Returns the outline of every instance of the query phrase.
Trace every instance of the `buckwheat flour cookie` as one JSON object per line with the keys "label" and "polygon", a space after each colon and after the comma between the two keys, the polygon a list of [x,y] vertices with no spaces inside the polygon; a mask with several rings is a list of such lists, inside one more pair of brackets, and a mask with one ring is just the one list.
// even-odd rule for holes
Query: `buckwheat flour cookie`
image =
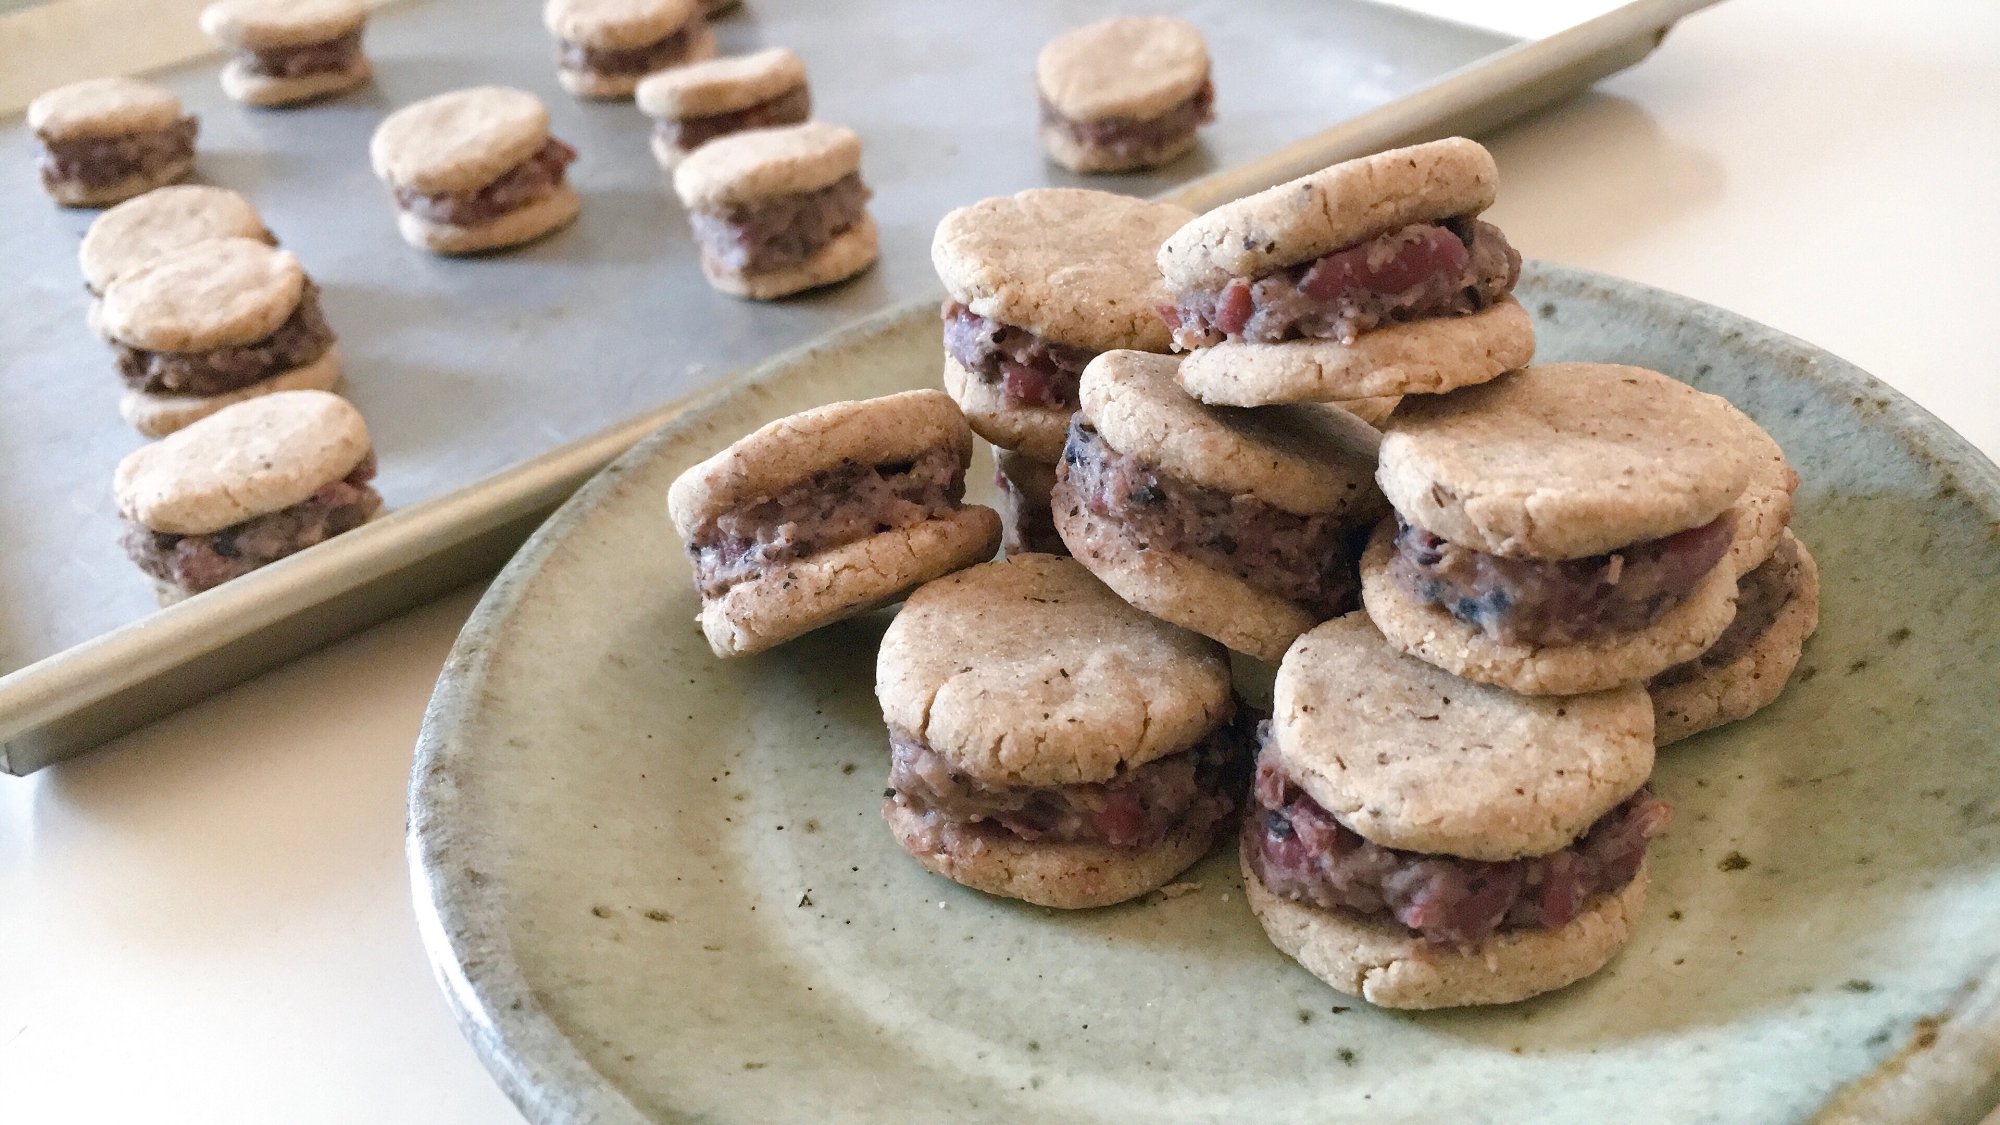
{"label": "buckwheat flour cookie", "polygon": [[1498,173],[1487,150],[1470,140],[1454,138],[1348,161],[1217,208],[1186,225],[1162,246],[1157,261],[1175,298],[1162,312],[1173,328],[1176,346],[1194,351],[1181,373],[1185,386],[1204,402],[1242,406],[1438,393],[1487,380],[1527,363],[1535,351],[1532,324],[1512,295],[1522,260],[1497,228],[1476,218],[1494,201]]}
{"label": "buckwheat flour cookie", "polygon": [[558,80],[568,92],[581,97],[613,99],[630,97],[646,75],[715,57],[717,45],[694,0],[546,0],[543,13],[545,26],[557,41]]}
{"label": "buckwheat flour cookie", "polygon": [[1079,413],[1072,424],[1051,500],[1056,526],[1073,555],[1122,597],[1141,609],[1260,659],[1275,662],[1301,632],[1352,607],[1356,541],[1386,507],[1371,478],[1379,434],[1351,415],[1316,406],[1248,411],[1204,407],[1182,391],[1174,377],[1175,357],[1115,350],[1093,360],[1082,375]]}
{"label": "buckwheat flour cookie", "polygon": [[370,485],[376,466],[367,429],[358,411],[341,398],[317,390],[271,394],[230,407],[128,455],[115,470],[114,491],[126,528],[123,547],[152,581],[163,605],[211,588],[361,525],[381,509],[381,498]]}
{"label": "buckwheat flour cookie", "polygon": [[43,188],[60,204],[69,207],[106,207],[186,177],[192,169],[198,124],[193,116],[184,114],[178,97],[162,86],[129,78],[103,78],[74,83],[44,93],[29,103],[25,122],[44,148],[37,168]]}
{"label": "buckwheat flour cookie", "polygon": [[1652,706],[1637,684],[1581,697],[1535,698],[1467,681],[1395,651],[1360,612],[1318,626],[1295,642],[1278,670],[1271,721],[1260,732],[1260,750],[1240,850],[1252,907],[1276,945],[1335,988],[1384,1007],[1421,1008],[1511,1002],[1570,983],[1597,970],[1621,946],[1643,902],[1646,843],[1664,827],[1671,811],[1643,788],[1653,766]]}
{"label": "buckwheat flour cookie", "polygon": [[1772,555],[1738,580],[1737,615],[1717,642],[1699,656],[1653,677],[1646,686],[1655,705],[1655,744],[1663,746],[1708,729],[1749,716],[1776,700],[1799,662],[1803,643],[1818,626],[1819,584],[1816,561],[1787,529]]}
{"label": "buckwheat flour cookie", "polygon": [[1193,148],[1199,126],[1213,120],[1214,91],[1207,48],[1198,30],[1184,20],[1156,17],[1114,17],[1078,27],[1050,42],[1038,56],[1036,74],[1041,110],[1040,136],[1050,157],[1076,172],[1124,172],[1163,166]]}
{"label": "buckwheat flour cookie", "polygon": [[199,24],[206,35],[233,52],[219,76],[223,90],[232,99],[252,106],[287,106],[323,98],[355,88],[368,80],[373,68],[361,45],[367,12],[359,0],[217,0],[202,11]]}
{"label": "buckwheat flour cookie", "polygon": [[820,121],[792,126],[752,130],[715,139],[682,161],[674,170],[673,182],[701,248],[702,271],[712,286],[725,293],[766,301],[843,280],[871,266],[878,256],[878,231],[865,206],[871,194],[860,177],[861,141],[852,130]]}
{"label": "buckwheat flour cookie", "polygon": [[566,166],[578,157],[574,148],[549,135],[547,107],[532,94],[512,88],[485,86],[442,94],[402,107],[384,120],[371,138],[370,155],[375,174],[388,186],[398,208],[398,232],[413,246],[442,254],[464,254],[518,245],[562,227],[575,218],[581,203],[566,178]]}
{"label": "buckwheat flour cookie", "polygon": [[1735,612],[1735,571],[1724,563],[1736,538],[1734,506],[1750,477],[1755,453],[1726,403],[1653,371],[1616,365],[1555,364],[1531,367],[1447,396],[1406,399],[1386,424],[1377,478],[1398,517],[1379,526],[1362,560],[1363,597],[1370,615],[1394,646],[1463,676],[1530,694],[1571,694],[1642,681],[1705,650],[1719,638]]}
{"label": "buckwheat flour cookie", "polygon": [[208,239],[237,237],[253,239],[274,246],[276,242],[253,205],[236,191],[204,185],[177,185],[157,189],[108,209],[92,223],[81,242],[77,256],[88,291],[99,298],[118,275],[166,253]]}
{"label": "buckwheat flour cookie", "polygon": [[1249,762],[1247,723],[1238,720],[1226,654],[1217,644],[1133,609],[1073,560],[1029,554],[959,572],[928,584],[912,595],[884,637],[878,654],[877,693],[889,729],[892,760],[885,814],[902,845],[927,869],[985,892],[1064,909],[1110,905],[1164,885],[1229,834]]}
{"label": "buckwheat flour cookie", "polygon": [[127,389],[119,407],[124,418],[146,436],[160,437],[240,401],[284,390],[329,390],[340,380],[340,364],[335,335],[321,312],[317,287],[306,276],[295,256],[254,238],[223,238],[198,242],[164,254],[116,276],[107,287],[97,319]]}
{"label": "buckwheat flour cookie", "polygon": [[811,98],[804,64],[792,50],[776,47],[752,53],[678,66],[649,76],[637,86],[635,97],[638,108],[655,119],[651,148],[659,164],[669,171],[700,145],[721,136],[753,129],[799,124],[810,118]]}
{"label": "buckwheat flour cookie", "polygon": [[703,600],[701,625],[718,657],[748,655],[895,599],[913,586],[992,557],[1000,536],[999,518],[989,507],[961,505],[973,438],[961,414],[943,392],[926,390],[822,406],[769,424],[680,475],[669,491],[669,514],[694,564],[694,580]]}
{"label": "buckwheat flour cookie", "polygon": [[1776,442],[1758,425],[1731,405],[1728,410],[1743,432],[1740,439],[1752,466],[1747,486],[1731,512],[1736,532],[1727,563],[1736,574],[1747,574],[1769,559],[1786,533],[1792,511],[1792,498],[1800,480]]}

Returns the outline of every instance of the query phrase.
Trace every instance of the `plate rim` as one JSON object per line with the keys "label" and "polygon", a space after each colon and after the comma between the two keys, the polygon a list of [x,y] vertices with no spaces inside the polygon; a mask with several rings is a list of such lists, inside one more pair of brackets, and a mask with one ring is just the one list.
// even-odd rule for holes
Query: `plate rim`
{"label": "plate rim", "polygon": [[[853,347],[906,319],[935,308],[935,299],[919,299],[890,307],[717,384],[594,476],[534,532],[479,599],[446,660],[418,733],[408,793],[405,852],[420,940],[455,1021],[488,1071],[528,1121],[653,1125],[649,1118],[588,1062],[535,1000],[521,967],[510,957],[498,889],[472,864],[475,857],[452,816],[460,795],[451,766],[469,750],[457,737],[476,712],[495,641],[548,558],[578,524],[631,473],[677,436],[698,428],[727,401],[786,374],[816,356]],[[1523,265],[1523,282],[1549,291],[1599,295],[1658,309],[1751,346],[1790,352],[1810,362],[1800,376],[1851,396],[1856,412],[1869,405],[1937,482],[1956,479],[1955,493],[2000,526],[2000,468],[1961,434],[1887,383],[1824,349],[1728,310],[1656,287],[1593,271],[1531,260]]]}

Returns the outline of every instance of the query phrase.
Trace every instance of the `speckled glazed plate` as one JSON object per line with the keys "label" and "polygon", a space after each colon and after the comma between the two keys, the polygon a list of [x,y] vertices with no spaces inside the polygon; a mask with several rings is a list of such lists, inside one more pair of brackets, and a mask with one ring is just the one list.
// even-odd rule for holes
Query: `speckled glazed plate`
{"label": "speckled glazed plate", "polygon": [[1380,1011],[1330,991],[1272,948],[1245,907],[1232,852],[1213,855],[1190,874],[1198,894],[1067,915],[982,896],[923,872],[899,850],[878,815],[888,752],[871,685],[880,613],[738,663],[714,660],[698,632],[687,565],[664,514],[667,486],[681,470],[763,422],[816,404],[936,384],[941,359],[934,307],[886,315],[752,373],[644,442],[578,494],[522,550],[480,603],[448,663],[421,734],[412,786],[409,851],[424,939],[462,1025],[497,1078],[533,1122],[1521,1122],[1799,1122],[1837,1086],[1869,1069],[2000,949],[2000,477],[1961,437],[1844,361],[1732,315],[1629,283],[1541,266],[1522,283],[1546,359],[1591,359],[1648,365],[1729,397],[1774,433],[1803,477],[1794,526],[1820,559],[1823,621],[1786,696],[1762,714],[1663,753],[1654,784],[1678,814],[1653,854],[1653,899],[1631,943],[1603,973],[1570,989],[1511,1007],[1411,1015]]}

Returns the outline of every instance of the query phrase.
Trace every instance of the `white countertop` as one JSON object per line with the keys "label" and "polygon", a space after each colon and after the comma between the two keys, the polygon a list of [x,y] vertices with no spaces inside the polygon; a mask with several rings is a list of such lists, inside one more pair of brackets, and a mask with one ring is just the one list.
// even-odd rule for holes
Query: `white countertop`
{"label": "white countertop", "polygon": [[[24,780],[0,777],[0,1121],[514,1123],[520,1120],[456,1031],[418,945],[401,851],[406,775],[421,713],[444,657],[474,598],[465,592],[259,679],[101,751]],[[1628,277],[1730,308],[1843,355],[1907,393],[1993,456],[2000,456],[2000,368],[1984,330],[2000,305],[2000,6],[1935,0],[1732,0],[1683,24],[1653,58],[1584,97],[1491,139],[1504,184],[1492,217],[1527,255]],[[1503,5],[1423,0],[1411,5],[1465,18]],[[1550,18],[1538,8],[1514,25],[1526,31]]]}

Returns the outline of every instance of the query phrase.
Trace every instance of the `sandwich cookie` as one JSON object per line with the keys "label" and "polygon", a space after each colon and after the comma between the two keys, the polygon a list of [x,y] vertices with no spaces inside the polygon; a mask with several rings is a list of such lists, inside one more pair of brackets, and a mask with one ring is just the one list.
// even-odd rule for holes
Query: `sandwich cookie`
{"label": "sandwich cookie", "polygon": [[25,121],[43,147],[38,170],[43,189],[61,205],[69,207],[106,207],[186,177],[192,169],[198,124],[195,117],[183,114],[179,98],[161,86],[126,77],[86,80],[49,91],[30,102]]}
{"label": "sandwich cookie", "polygon": [[1194,351],[1182,369],[1183,384],[1206,403],[1242,406],[1444,392],[1524,365],[1533,357],[1534,335],[1528,315],[1511,295],[1522,260],[1497,228],[1475,217],[1494,202],[1498,171],[1484,147],[1459,137],[1347,161],[1212,210],[1174,234],[1157,258],[1175,300],[1162,308],[1178,347]]}
{"label": "sandwich cookie", "polygon": [[280,107],[311,101],[352,89],[369,80],[373,68],[361,45],[367,14],[360,0],[217,0],[202,11],[199,22],[205,34],[234,53],[221,70],[220,82],[226,95],[251,106]]}
{"label": "sandwich cookie", "polygon": [[1715,644],[1695,658],[1666,670],[1646,682],[1655,709],[1655,742],[1662,746],[1755,713],[1776,700],[1799,663],[1804,642],[1818,627],[1819,583],[1816,561],[1789,530],[1783,530],[1778,548],[1761,564],[1737,580],[1737,615]]}
{"label": "sandwich cookie", "polygon": [[1078,27],[1048,43],[1037,58],[1036,80],[1040,101],[1040,137],[1051,159],[1075,172],[1131,172],[1165,165],[1194,147],[1197,127],[1213,120],[1214,92],[1207,49],[1199,32],[1184,20],[1156,17],[1114,17]]}
{"label": "sandwich cookie", "polygon": [[1726,561],[1736,535],[1735,505],[1750,478],[1754,456],[1725,401],[1650,370],[1617,365],[1566,363],[1531,367],[1450,395],[1407,398],[1385,425],[1378,480],[1397,514],[1378,528],[1361,562],[1366,610],[1393,646],[1459,675],[1529,694],[1572,694],[1643,681],[1704,651],[1722,635],[1735,613],[1737,572]]}
{"label": "sandwich cookie", "polygon": [[443,254],[462,254],[512,246],[538,238],[572,221],[581,203],[566,179],[566,167],[578,157],[575,149],[548,134],[548,110],[536,96],[520,90],[489,85],[438,95],[399,109],[383,121],[371,138],[370,153],[374,173],[390,188],[398,209],[398,231],[411,245]]}
{"label": "sandwich cookie", "polygon": [[[170,251],[213,238],[243,237],[273,245],[277,242],[249,201],[235,191],[203,185],[177,185],[155,189],[108,209],[92,223],[79,247],[79,264],[88,291],[98,299],[118,275]],[[92,300],[86,318],[93,331],[103,337],[101,300]]]}
{"label": "sandwich cookie", "polygon": [[156,257],[146,264],[117,275],[106,288],[98,325],[115,355],[117,369],[127,389],[119,405],[122,416],[144,435],[158,438],[244,400],[280,391],[332,389],[341,376],[336,337],[321,313],[318,287],[307,278],[295,256],[251,237],[206,240]]}
{"label": "sandwich cookie", "polygon": [[702,269],[710,284],[720,291],[752,299],[769,300],[843,280],[865,270],[878,256],[878,231],[865,206],[871,194],[859,175],[861,142],[852,130],[820,121],[785,127],[752,130],[715,139],[687,157],[674,169],[673,182],[701,249]]}
{"label": "sandwich cookie", "polygon": [[1133,609],[1071,559],[1029,554],[972,568],[926,585],[913,594],[884,635],[878,655],[877,692],[889,730],[892,762],[884,814],[902,846],[926,869],[983,892],[1062,909],[1105,906],[1141,895],[1170,881],[1231,833],[1247,776],[1251,725],[1232,697],[1229,663],[1221,646]]}
{"label": "sandwich cookie", "polygon": [[382,500],[369,483],[377,470],[367,429],[358,411],[340,397],[316,390],[276,393],[233,405],[127,456],[115,469],[114,488],[119,511],[126,523],[123,544],[128,554],[151,579],[163,606],[211,588],[361,525],[381,510]]}
{"label": "sandwich cookie", "polygon": [[1354,606],[1354,564],[1360,539],[1387,508],[1371,477],[1380,435],[1350,414],[1313,405],[1251,411],[1204,407],[1181,389],[1174,376],[1176,357],[1115,350],[1093,360],[1082,375],[1080,411],[1072,423],[1052,496],[1055,524],[1074,556],[1128,602],[1156,616],[1206,635],[1239,652],[1275,663],[1300,633]]}
{"label": "sandwich cookie", "polygon": [[1671,809],[1644,789],[1653,765],[1652,708],[1638,685],[1573,698],[1527,697],[1463,680],[1394,650],[1360,612],[1320,625],[1291,647],[1277,673],[1272,719],[1263,729],[1240,853],[1249,904],[1275,945],[1333,988],[1389,1009],[1511,1003],[1574,982],[1600,969],[1626,940],[1645,902],[1647,842],[1665,828]]}
{"label": "sandwich cookie", "polygon": [[913,586],[992,557],[1000,535],[999,517],[989,507],[961,505],[973,438],[961,414],[946,394],[927,390],[827,405],[770,423],[682,474],[669,489],[669,514],[693,562],[695,582],[703,600],[700,623],[716,655],[724,657],[748,655],[893,600]]}
{"label": "sandwich cookie", "polygon": [[795,53],[785,48],[771,48],[746,55],[717,59],[681,66],[648,76],[635,90],[637,107],[656,120],[650,146],[661,168],[672,170],[685,156],[711,139],[751,129],[777,127],[805,122],[810,116],[811,101],[804,64]]}
{"label": "sandwich cookie", "polygon": [[1769,559],[1784,537],[1792,515],[1793,495],[1800,481],[1778,444],[1757,424],[1732,405],[1724,404],[1740,432],[1738,440],[1751,462],[1749,482],[1732,511],[1736,532],[1726,563],[1736,575],[1748,574]]}
{"label": "sandwich cookie", "polygon": [[631,97],[644,76],[669,68],[715,57],[717,42],[701,17],[696,0],[547,0],[543,12],[545,26],[557,40],[558,81],[568,92],[581,97],[611,99]]}

